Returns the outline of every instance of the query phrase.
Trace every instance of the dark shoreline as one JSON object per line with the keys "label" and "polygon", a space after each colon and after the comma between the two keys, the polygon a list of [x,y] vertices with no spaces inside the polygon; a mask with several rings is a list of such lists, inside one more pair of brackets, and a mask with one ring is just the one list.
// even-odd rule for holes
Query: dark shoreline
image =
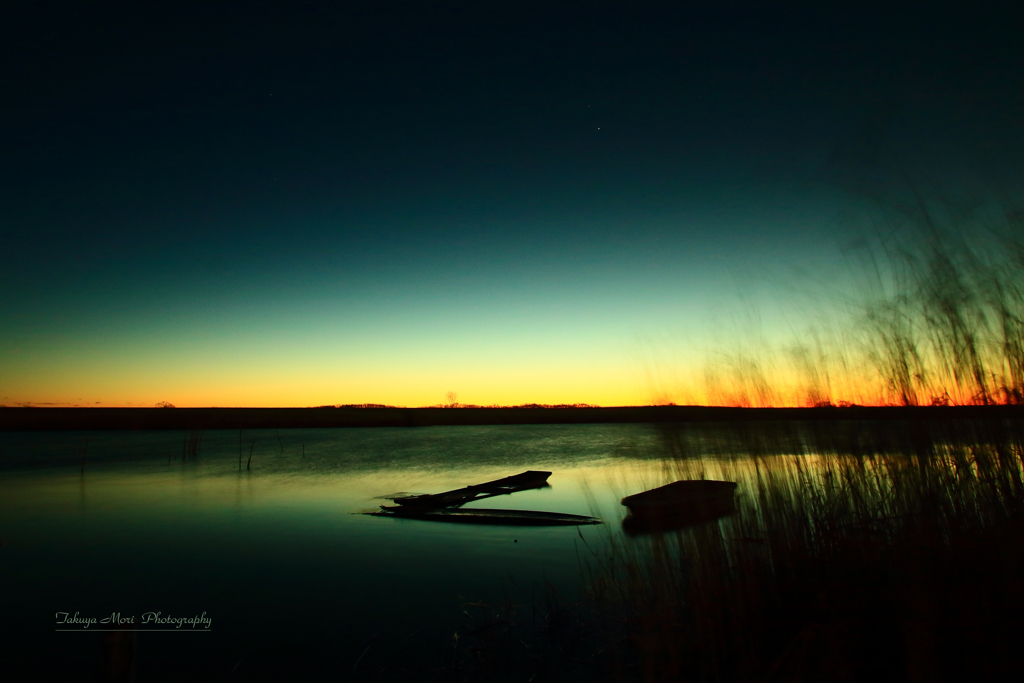
{"label": "dark shoreline", "polygon": [[993,406],[889,407],[747,408],[682,406],[583,408],[0,408],[0,431],[123,430],[229,429],[379,427],[406,427],[484,425],[709,422],[779,421],[938,420],[1017,419],[1024,417],[1024,405]]}

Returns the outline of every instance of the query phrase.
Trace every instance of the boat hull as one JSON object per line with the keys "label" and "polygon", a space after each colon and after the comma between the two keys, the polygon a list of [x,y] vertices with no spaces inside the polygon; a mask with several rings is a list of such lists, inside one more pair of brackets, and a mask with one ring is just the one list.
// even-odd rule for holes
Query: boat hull
{"label": "boat hull", "polygon": [[631,534],[664,532],[678,530],[715,520],[735,512],[734,492],[737,487],[735,482],[705,480],[683,480],[624,498],[620,501],[628,508],[630,515],[622,521],[624,530]]}

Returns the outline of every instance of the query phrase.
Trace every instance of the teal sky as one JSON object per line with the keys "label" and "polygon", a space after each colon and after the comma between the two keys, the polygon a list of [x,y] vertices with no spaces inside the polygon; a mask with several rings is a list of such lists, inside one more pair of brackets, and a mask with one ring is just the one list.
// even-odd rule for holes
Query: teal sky
{"label": "teal sky", "polygon": [[160,3],[83,9],[74,4],[14,3],[3,18],[4,62],[13,65],[4,90],[0,235],[7,257],[0,284],[0,403],[104,405],[311,405],[348,403],[435,404],[451,390],[467,403],[648,403],[660,394],[637,360],[653,339],[688,339],[713,348],[733,322],[755,316],[769,335],[783,336],[801,325],[800,288],[819,294],[846,288],[848,250],[858,237],[848,216],[869,204],[863,181],[897,183],[892,158],[958,187],[1015,188],[1023,164],[1020,11],[977,6],[967,13],[934,7],[927,16],[900,6],[771,10],[728,3],[710,11],[676,5],[413,3],[356,11],[324,5],[210,3],[199,8]]}

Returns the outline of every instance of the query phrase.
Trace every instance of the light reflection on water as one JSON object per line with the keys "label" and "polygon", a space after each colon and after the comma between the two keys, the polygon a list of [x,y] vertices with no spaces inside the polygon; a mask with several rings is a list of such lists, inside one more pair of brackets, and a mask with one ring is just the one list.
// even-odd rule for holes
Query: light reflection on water
{"label": "light reflection on water", "polygon": [[[97,647],[88,634],[53,634],[53,615],[60,610],[99,615],[159,611],[181,617],[205,612],[214,619],[210,634],[143,634],[138,662],[141,668],[218,677],[242,657],[253,670],[315,673],[345,643],[355,643],[382,629],[452,632],[464,600],[495,600],[510,582],[521,588],[549,581],[570,597],[579,585],[578,534],[595,544],[609,528],[536,528],[469,526],[379,518],[350,513],[375,509],[385,495],[401,492],[438,492],[530,470],[552,470],[551,487],[478,501],[473,506],[601,515],[615,530],[624,512],[617,500],[624,495],[664,483],[656,432],[644,425],[546,425],[542,426],[260,431],[238,432],[205,432],[198,456],[182,459],[182,433],[0,433],[0,576],[6,589],[0,599],[7,642],[26,652],[38,652],[53,670],[77,672]],[[59,664],[50,654],[68,655]]]}

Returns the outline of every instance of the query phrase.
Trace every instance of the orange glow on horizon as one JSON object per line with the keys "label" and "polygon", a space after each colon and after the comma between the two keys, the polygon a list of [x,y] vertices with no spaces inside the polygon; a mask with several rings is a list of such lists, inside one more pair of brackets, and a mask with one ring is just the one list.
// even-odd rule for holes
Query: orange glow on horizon
{"label": "orange glow on horizon", "polygon": [[[903,397],[866,363],[835,363],[833,368],[788,364],[784,355],[764,354],[755,361],[734,360],[716,365],[695,360],[676,364],[651,362],[647,370],[615,359],[611,354],[589,358],[573,367],[558,359],[544,363],[545,358],[494,369],[480,363],[420,369],[412,361],[397,359],[390,367],[384,363],[365,369],[328,361],[299,363],[276,359],[263,365],[249,361],[232,366],[218,358],[199,363],[189,372],[182,371],[182,365],[157,358],[118,367],[111,363],[26,366],[1,378],[0,406],[152,407],[165,402],[178,407],[304,407],[371,404],[401,407],[428,407],[449,404],[448,392],[455,392],[457,404],[487,407],[531,405],[585,405],[600,406],[688,405],[746,407],[809,407],[817,405],[850,405],[879,406],[904,404]],[[911,403],[967,405],[984,403],[986,395],[935,376],[932,384],[915,383]],[[994,376],[986,396],[991,403],[1019,403],[1019,395],[1002,387],[1006,380]]]}
{"label": "orange glow on horizon", "polygon": [[[454,407],[473,408],[488,408],[529,406],[556,407],[695,406],[761,408],[835,406],[889,406],[902,404],[897,397],[877,386],[866,383],[860,387],[840,393],[826,393],[797,385],[766,387],[762,385],[744,386],[725,384],[712,388],[694,386],[669,393],[628,391],[586,395],[581,393],[572,398],[564,397],[575,392],[544,392],[542,396],[501,395],[496,392],[483,400],[458,397]],[[194,394],[174,394],[166,391],[167,397],[155,402],[139,397],[122,400],[7,400],[0,402],[0,407],[156,407],[166,404],[182,408],[230,407],[273,408],[339,406],[382,406],[400,408],[446,407],[450,405],[443,396],[438,400],[403,400],[386,397],[375,400],[345,399],[324,395],[304,395],[299,389],[289,393],[271,391],[264,395],[251,393],[248,399],[232,400],[233,391],[198,392]],[[976,397],[952,397],[943,392],[921,394],[917,405],[979,405],[985,403]],[[1014,403],[1003,396],[997,395],[990,398],[992,403]]]}

